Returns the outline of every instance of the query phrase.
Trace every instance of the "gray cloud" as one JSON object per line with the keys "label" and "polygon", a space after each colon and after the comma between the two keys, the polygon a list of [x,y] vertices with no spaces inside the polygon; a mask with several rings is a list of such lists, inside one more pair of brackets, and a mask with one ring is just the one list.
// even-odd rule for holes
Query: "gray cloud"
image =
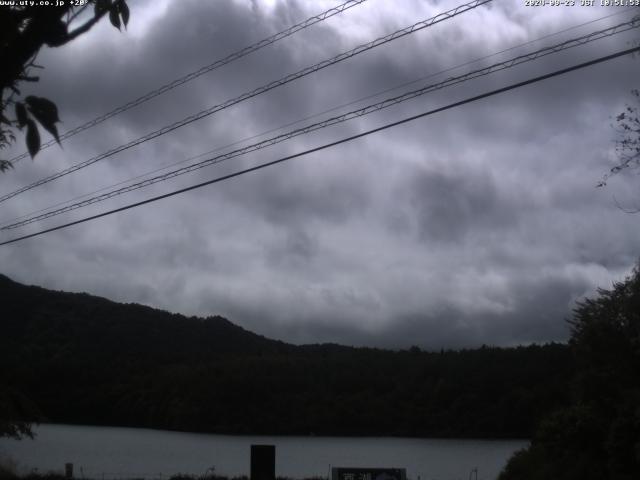
{"label": "gray cloud", "polygon": [[[225,315],[234,322],[265,335],[297,343],[332,342],[371,346],[446,348],[565,340],[574,301],[625,276],[637,259],[640,234],[635,218],[620,211],[612,197],[632,204],[637,199],[637,175],[622,175],[603,190],[593,186],[615,161],[611,120],[631,98],[628,91],[637,86],[637,59],[624,58],[452,110],[246,176],[46,236],[0,248],[0,270],[16,280],[55,289],[86,291],[121,301],[142,303],[186,314]],[[359,106],[622,21],[623,14],[443,73],[452,67],[614,12],[615,8],[531,9],[515,1],[492,4],[362,55],[200,121],[3,204],[2,221],[213,149],[228,145],[368,95],[430,75],[419,83],[355,104]],[[65,48],[45,51],[38,60],[47,68],[32,92],[56,100],[66,130],[147,91],[329,7],[335,2],[233,0],[167,2],[135,2],[128,32],[119,33],[105,22]],[[3,191],[15,188],[270,81],[454,6],[425,1],[381,2],[373,0],[130,111],[37,156],[36,162],[25,161],[0,179]],[[638,34],[633,32],[431,94],[350,123],[306,136],[26,229],[24,233],[158,194],[325,143],[411,115],[625,47]]]}
{"label": "gray cloud", "polygon": [[469,172],[464,176],[438,171],[434,172],[419,172],[411,181],[408,196],[417,222],[420,238],[425,241],[437,241],[456,242],[461,240],[469,231],[484,227],[492,230],[507,219],[496,210],[500,207],[495,185],[486,172]]}

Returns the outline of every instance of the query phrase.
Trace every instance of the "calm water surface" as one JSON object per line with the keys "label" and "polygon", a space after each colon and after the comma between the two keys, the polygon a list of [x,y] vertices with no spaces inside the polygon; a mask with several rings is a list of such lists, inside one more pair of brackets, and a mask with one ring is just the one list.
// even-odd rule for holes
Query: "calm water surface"
{"label": "calm water surface", "polygon": [[129,428],[56,425],[49,424],[36,427],[37,439],[19,441],[0,439],[0,462],[15,462],[19,472],[26,473],[36,469],[40,472],[52,471],[63,472],[65,462],[73,462],[76,477],[99,478],[125,478],[129,477],[164,478],[177,473],[202,475],[209,467],[215,467],[216,473],[230,476],[247,475],[249,471],[249,451],[252,444],[276,444],[276,475],[297,478],[328,475],[330,467],[402,467],[407,469],[407,477],[413,480],[467,480],[471,469],[478,467],[478,480],[494,480],[513,452],[527,445],[524,440],[508,440],[504,441],[383,438],[233,436],[185,433]]}

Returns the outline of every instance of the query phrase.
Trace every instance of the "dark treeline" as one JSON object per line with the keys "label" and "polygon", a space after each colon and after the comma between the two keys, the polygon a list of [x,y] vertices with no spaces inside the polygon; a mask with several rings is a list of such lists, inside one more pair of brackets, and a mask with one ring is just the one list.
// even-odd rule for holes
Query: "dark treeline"
{"label": "dark treeline", "polygon": [[540,417],[570,404],[566,386],[573,373],[573,361],[567,346],[556,344],[511,348],[484,347],[476,350],[424,352],[415,347],[404,352],[330,345],[294,346],[253,334],[219,317],[201,318],[187,317],[133,304],[120,304],[85,294],[72,294],[24,286],[0,276],[1,319],[0,348],[4,383],[33,401],[47,422],[131,426],[222,433],[349,435],[389,435],[455,437],[529,437]]}

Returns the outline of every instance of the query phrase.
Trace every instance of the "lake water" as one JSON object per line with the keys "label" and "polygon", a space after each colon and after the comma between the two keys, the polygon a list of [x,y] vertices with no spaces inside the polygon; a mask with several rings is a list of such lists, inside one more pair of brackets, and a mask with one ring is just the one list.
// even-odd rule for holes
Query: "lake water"
{"label": "lake water", "polygon": [[508,440],[504,441],[382,438],[233,436],[187,433],[142,429],[45,424],[36,428],[37,439],[20,441],[0,439],[0,463],[15,463],[19,473],[56,471],[62,473],[66,462],[73,462],[75,477],[98,478],[166,478],[177,473],[202,475],[212,466],[218,474],[231,476],[248,475],[250,467],[250,444],[272,444],[276,446],[276,475],[297,478],[316,476],[328,477],[331,467],[387,467],[406,468],[408,480],[468,480],[471,469],[478,468],[478,480],[494,480],[513,452],[528,445],[525,440]]}

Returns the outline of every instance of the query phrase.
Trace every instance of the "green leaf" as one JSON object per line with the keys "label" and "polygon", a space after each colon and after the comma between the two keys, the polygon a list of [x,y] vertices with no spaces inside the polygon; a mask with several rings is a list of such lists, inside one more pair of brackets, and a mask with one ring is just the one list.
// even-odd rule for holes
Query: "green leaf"
{"label": "green leaf", "polygon": [[130,15],[130,11],[128,6],[125,0],[119,0],[118,7],[124,25],[126,30]]}
{"label": "green leaf", "polygon": [[23,128],[26,125],[28,118],[26,109],[23,103],[19,102],[18,101],[15,105],[15,110],[16,116],[18,123],[19,128]]}
{"label": "green leaf", "polygon": [[112,25],[120,30],[120,23],[119,12],[116,6],[115,5],[110,9],[109,14],[109,18]]}
{"label": "green leaf", "polygon": [[59,144],[60,142],[58,132],[55,123],[60,121],[58,115],[58,111],[56,105],[51,101],[45,98],[32,96],[28,96],[25,100],[29,108],[29,110],[32,114],[40,123],[56,140]]}
{"label": "green leaf", "polygon": [[40,137],[37,126],[32,119],[27,119],[27,125],[26,142],[29,153],[32,158],[33,159],[40,149],[41,142],[40,141]]}
{"label": "green leaf", "polygon": [[30,110],[39,121],[41,117],[46,122],[54,123],[60,121],[58,114],[58,110],[55,103],[43,97],[27,96],[25,100]]}

